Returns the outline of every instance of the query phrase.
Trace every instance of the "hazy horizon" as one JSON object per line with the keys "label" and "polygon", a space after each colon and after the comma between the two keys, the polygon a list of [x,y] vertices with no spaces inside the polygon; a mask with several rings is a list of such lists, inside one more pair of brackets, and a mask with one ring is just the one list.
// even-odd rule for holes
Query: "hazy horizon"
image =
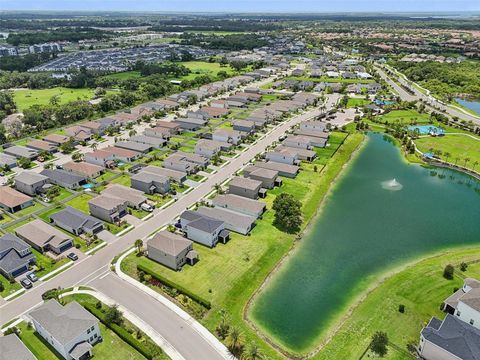
{"label": "hazy horizon", "polygon": [[475,3],[471,0],[458,0],[454,1],[444,0],[404,0],[400,1],[378,0],[365,0],[361,2],[353,0],[338,0],[334,2],[316,0],[298,0],[294,2],[281,0],[246,0],[234,3],[225,1],[211,0],[177,0],[173,2],[149,0],[141,0],[134,2],[127,0],[85,0],[81,1],[73,0],[15,0],[0,0],[0,11],[83,11],[87,12],[96,11],[169,12],[184,12],[188,13],[195,12],[206,13],[210,12],[231,13],[358,13],[450,13],[457,14],[480,11],[480,1]]}

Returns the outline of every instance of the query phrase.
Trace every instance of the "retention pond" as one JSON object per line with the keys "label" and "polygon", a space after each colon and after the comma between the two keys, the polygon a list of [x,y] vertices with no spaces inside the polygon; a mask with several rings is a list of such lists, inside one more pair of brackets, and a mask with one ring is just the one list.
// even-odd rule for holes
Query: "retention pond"
{"label": "retention pond", "polygon": [[403,264],[444,248],[480,242],[480,183],[464,174],[444,169],[433,169],[407,163],[390,139],[380,134],[372,133],[360,153],[343,174],[326,199],[319,215],[313,219],[310,228],[300,244],[254,301],[249,316],[272,339],[290,351],[301,352],[311,350],[321,339],[332,324],[340,318],[359,296],[387,272]]}

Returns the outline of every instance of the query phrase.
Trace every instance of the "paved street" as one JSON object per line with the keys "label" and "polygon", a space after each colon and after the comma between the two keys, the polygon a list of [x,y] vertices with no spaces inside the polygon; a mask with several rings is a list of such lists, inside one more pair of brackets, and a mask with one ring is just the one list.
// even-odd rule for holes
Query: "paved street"
{"label": "paved street", "polygon": [[[4,323],[26,312],[41,303],[41,294],[49,289],[59,287],[66,288],[76,285],[83,285],[103,275],[109,269],[112,258],[132,246],[136,239],[143,239],[159,228],[171,222],[186,209],[209,193],[215,184],[221,183],[234,174],[236,171],[284,134],[292,126],[322,113],[319,109],[314,109],[290,119],[271,131],[263,138],[251,146],[237,158],[233,160],[189,193],[183,196],[179,200],[163,210],[155,210],[154,216],[117,240],[109,244],[94,255],[78,261],[76,264],[47,282],[35,287],[20,297],[0,306],[0,323]],[[219,355],[209,346],[192,345],[197,341],[201,341],[200,338],[186,339],[187,334],[183,334],[175,343],[180,347],[176,349],[181,353],[186,353],[192,348],[197,350],[195,357],[187,359],[215,359]],[[327,110],[339,98],[336,94],[328,97]],[[156,311],[165,313],[164,316],[176,316],[173,314],[167,315],[171,310],[158,306]],[[120,302],[123,295],[121,292],[111,297]],[[165,329],[159,328],[159,333],[166,338],[168,334]],[[137,290],[137,297],[147,296]],[[179,317],[177,321],[183,321]],[[131,309],[135,311],[140,309]]]}
{"label": "paved street", "polygon": [[377,67],[376,69],[380,76],[392,86],[398,93],[403,100],[409,101],[413,101],[422,99],[427,103],[446,112],[450,116],[459,118],[467,121],[471,121],[477,125],[480,125],[480,118],[471,115],[448,106],[442,104],[434,98],[423,93],[419,90],[409,84],[406,80],[401,77],[396,78],[400,83],[409,88],[414,92],[414,95],[410,94],[395,82],[381,69]]}
{"label": "paved street", "polygon": [[87,285],[92,287],[116,301],[120,305],[124,307],[148,324],[165,338],[185,359],[206,360],[218,360],[223,359],[208,342],[203,339],[201,335],[192,328],[188,322],[150,296],[140,293],[138,289],[132,285],[128,284],[113,273],[109,273],[107,276],[96,279]]}

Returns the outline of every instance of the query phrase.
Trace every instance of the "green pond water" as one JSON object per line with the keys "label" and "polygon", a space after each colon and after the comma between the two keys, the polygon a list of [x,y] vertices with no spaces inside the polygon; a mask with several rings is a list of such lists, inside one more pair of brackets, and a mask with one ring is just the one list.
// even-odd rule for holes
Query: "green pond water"
{"label": "green pond water", "polygon": [[257,298],[250,313],[253,320],[277,342],[294,351],[304,351],[315,345],[327,329],[348,307],[355,298],[386,270],[440,249],[463,244],[480,243],[480,183],[468,176],[445,169],[429,169],[406,163],[397,148],[384,135],[371,133],[368,137],[367,143],[340,179],[328,198],[319,216],[312,220],[311,228],[294,253]]}

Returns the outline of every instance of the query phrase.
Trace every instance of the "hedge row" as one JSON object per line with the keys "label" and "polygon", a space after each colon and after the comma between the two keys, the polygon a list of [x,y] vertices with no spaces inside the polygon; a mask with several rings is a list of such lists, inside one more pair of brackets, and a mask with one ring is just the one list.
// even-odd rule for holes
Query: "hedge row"
{"label": "hedge row", "polygon": [[202,305],[208,309],[212,308],[211,307],[211,302],[193,293],[189,290],[165,278],[161,275],[142,265],[143,264],[137,264],[137,270],[148,274],[165,285],[171,288],[175,289],[179,292],[189,297],[193,300]]}
{"label": "hedge row", "polygon": [[101,310],[96,308],[93,304],[86,303],[82,305],[91,313],[96,317],[107,327],[116,333],[120,338],[131,346],[135,349],[146,358],[149,360],[152,360],[156,354],[150,349],[142,343],[137,340],[124,328],[116,324],[112,323],[108,323],[105,318],[105,314]]}

